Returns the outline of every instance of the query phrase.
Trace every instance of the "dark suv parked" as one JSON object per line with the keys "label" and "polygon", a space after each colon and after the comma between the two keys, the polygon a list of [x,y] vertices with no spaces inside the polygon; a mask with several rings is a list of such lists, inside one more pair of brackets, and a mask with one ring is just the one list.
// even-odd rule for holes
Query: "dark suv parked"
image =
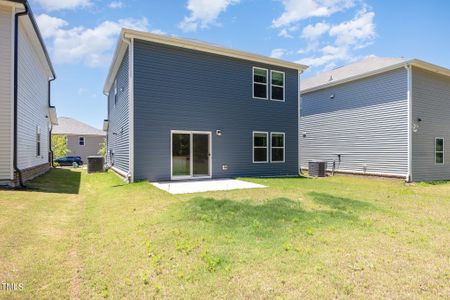
{"label": "dark suv parked", "polygon": [[55,160],[53,161],[59,164],[61,166],[73,166],[74,162],[75,163],[80,166],[83,165],[83,162],[79,156],[65,156],[67,157],[62,157]]}

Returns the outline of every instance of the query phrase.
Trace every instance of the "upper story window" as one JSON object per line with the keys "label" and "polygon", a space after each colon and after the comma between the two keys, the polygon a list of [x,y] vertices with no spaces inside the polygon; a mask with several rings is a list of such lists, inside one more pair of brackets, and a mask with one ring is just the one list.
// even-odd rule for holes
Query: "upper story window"
{"label": "upper story window", "polygon": [[41,156],[41,129],[38,125],[36,128],[36,156]]}
{"label": "upper story window", "polygon": [[255,132],[257,131],[253,132],[253,163],[267,163],[268,161],[268,132]]}
{"label": "upper story window", "polygon": [[117,78],[114,82],[114,106],[116,106],[118,101],[118,93]]}
{"label": "upper story window", "polygon": [[81,146],[85,146],[85,137],[81,136],[79,138],[79,145]]}
{"label": "upper story window", "polygon": [[435,141],[435,163],[438,164],[444,164],[444,139],[442,138],[436,138]]}
{"label": "upper story window", "polygon": [[280,101],[285,101],[285,74],[284,72],[271,70],[271,100]]}
{"label": "upper story window", "polygon": [[266,69],[261,68],[253,67],[253,98],[262,99],[268,100],[268,70]]}

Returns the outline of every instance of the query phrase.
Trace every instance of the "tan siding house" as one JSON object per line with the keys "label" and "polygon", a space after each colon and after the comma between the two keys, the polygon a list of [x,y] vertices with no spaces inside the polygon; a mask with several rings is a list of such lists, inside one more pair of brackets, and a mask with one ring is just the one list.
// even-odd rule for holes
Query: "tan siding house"
{"label": "tan siding house", "polygon": [[50,166],[50,127],[57,122],[56,111],[50,104],[50,97],[49,93],[50,81],[55,79],[54,71],[42,38],[27,0],[21,0],[10,1],[0,0],[0,140],[0,185],[8,185],[13,186],[20,185],[29,180],[46,172]]}
{"label": "tan siding house", "polygon": [[66,117],[60,117],[58,120],[58,125],[54,126],[52,133],[54,135],[61,135],[66,137],[67,141],[67,145],[70,151],[66,156],[80,156],[83,162],[86,163],[89,156],[96,156],[105,140],[106,136],[105,132],[74,119]]}

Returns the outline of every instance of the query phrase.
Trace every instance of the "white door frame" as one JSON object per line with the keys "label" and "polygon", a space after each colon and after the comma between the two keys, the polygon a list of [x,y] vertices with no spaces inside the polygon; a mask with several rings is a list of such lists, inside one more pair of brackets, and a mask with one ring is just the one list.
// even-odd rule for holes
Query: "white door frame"
{"label": "white door frame", "polygon": [[[212,131],[197,131],[175,130],[171,130],[170,133],[170,176],[171,180],[189,180],[204,179],[208,179],[212,178]],[[190,176],[173,176],[173,134],[190,134]],[[208,135],[208,144],[209,148],[208,159],[208,166],[209,176],[193,176],[193,135],[195,134],[203,134]]]}

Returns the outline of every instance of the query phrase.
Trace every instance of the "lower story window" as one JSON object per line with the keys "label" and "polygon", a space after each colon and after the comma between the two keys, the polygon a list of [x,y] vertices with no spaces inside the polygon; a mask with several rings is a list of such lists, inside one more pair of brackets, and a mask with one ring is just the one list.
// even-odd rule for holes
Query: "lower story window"
{"label": "lower story window", "polygon": [[442,138],[436,138],[435,141],[435,163],[438,164],[444,164],[444,139]]}
{"label": "lower story window", "polygon": [[36,156],[41,156],[41,130],[39,126],[37,126],[36,131]]}
{"label": "lower story window", "polygon": [[268,161],[268,132],[253,132],[253,162],[256,163],[267,163]]}
{"label": "lower story window", "polygon": [[272,132],[271,135],[271,162],[284,162],[285,160],[285,133],[277,132]]}
{"label": "lower story window", "polygon": [[81,136],[79,138],[79,144],[80,146],[84,146],[85,144],[85,137]]}

